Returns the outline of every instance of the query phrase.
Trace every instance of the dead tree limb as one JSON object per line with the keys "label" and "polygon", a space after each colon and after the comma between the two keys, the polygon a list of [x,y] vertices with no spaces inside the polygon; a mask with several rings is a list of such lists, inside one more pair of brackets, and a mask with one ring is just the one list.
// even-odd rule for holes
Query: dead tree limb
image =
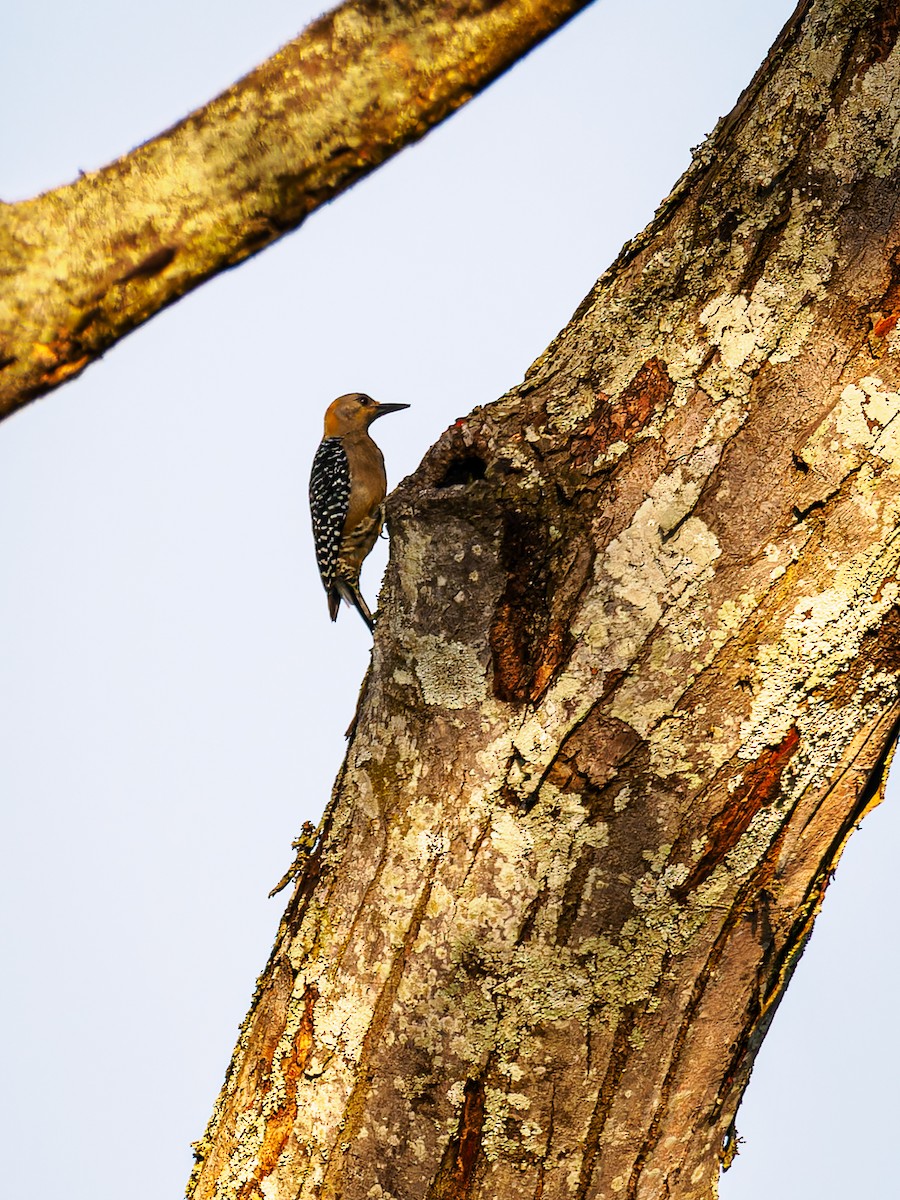
{"label": "dead tree limb", "polygon": [[435,126],[586,5],[587,0],[502,0],[498,3],[379,0],[354,0],[313,23],[302,35],[202,109],[105,168],[37,198],[0,207],[0,419],[76,375],[131,330],[215,274],[238,263],[298,226],[309,214]]}

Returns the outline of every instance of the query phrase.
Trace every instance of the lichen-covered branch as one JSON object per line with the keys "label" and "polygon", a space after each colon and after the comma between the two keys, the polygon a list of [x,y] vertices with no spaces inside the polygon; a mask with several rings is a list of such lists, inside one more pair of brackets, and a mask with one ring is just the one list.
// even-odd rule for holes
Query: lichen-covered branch
{"label": "lichen-covered branch", "polygon": [[803,4],[737,111],[713,133],[651,227],[624,251],[519,388],[450,429],[389,503],[392,549],[372,663],[346,765],[284,919],[206,1136],[198,1143],[191,1197],[477,1200],[708,1200],[733,1149],[735,1113],[754,1055],[805,942],[846,838],[879,794],[900,719],[900,204],[900,5],[824,0]]}
{"label": "lichen-covered branch", "polygon": [[584,0],[458,0],[442,4],[429,0],[352,0],[311,25],[302,35],[207,106],[109,166],[28,202],[0,206],[0,418],[76,375],[125,334],[211,276],[239,262],[299,225],[307,215],[447,117],[588,2]]}

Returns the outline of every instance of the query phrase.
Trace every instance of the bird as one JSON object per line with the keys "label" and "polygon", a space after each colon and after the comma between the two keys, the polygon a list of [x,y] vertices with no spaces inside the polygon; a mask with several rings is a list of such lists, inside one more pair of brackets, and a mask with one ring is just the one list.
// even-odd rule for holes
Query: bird
{"label": "bird", "polygon": [[336,621],[341,598],[355,607],[370,630],[374,631],[374,619],[360,591],[359,580],[362,563],[373,547],[383,527],[383,503],[387,488],[383,455],[368,433],[371,423],[384,415],[409,408],[409,404],[377,402],[365,393],[349,393],[336,398],[325,411],[323,436],[312,462],[309,491],[314,544],[320,574],[327,596],[330,619]]}

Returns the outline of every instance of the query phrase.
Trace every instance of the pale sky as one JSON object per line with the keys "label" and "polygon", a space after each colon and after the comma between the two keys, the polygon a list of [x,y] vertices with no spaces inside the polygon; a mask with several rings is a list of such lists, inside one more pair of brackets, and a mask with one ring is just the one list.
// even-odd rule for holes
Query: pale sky
{"label": "pale sky", "polygon": [[[79,379],[18,414],[0,428],[0,671],[0,794],[4,829],[0,895],[4,975],[0,1006],[6,1039],[0,1121],[5,1196],[76,1200],[154,1200],[181,1195],[191,1165],[189,1143],[202,1135],[259,972],[266,962],[285,897],[268,900],[304,819],[318,820],[338,768],[371,641],[361,621],[347,610],[332,627],[313,559],[306,507],[307,474],[328,400],[351,389],[412,406],[376,427],[394,483],[409,472],[450,421],[515,385],[627,239],[643,227],[718,117],[729,110],[793,8],[792,0],[685,0],[673,3],[601,0],[459,114],[256,259],[213,281],[135,333]],[[721,1185],[722,1200],[887,1200],[896,1193],[896,994],[900,963],[891,915],[897,909],[889,851],[900,830],[895,794],[851,842],[803,960],[760,1056],[738,1123],[743,1152]],[[0,198],[17,200],[99,166],[168,126],[266,57],[321,10],[307,3],[158,0],[151,6],[51,0],[5,12],[0,55]],[[363,576],[373,606],[384,554]]]}

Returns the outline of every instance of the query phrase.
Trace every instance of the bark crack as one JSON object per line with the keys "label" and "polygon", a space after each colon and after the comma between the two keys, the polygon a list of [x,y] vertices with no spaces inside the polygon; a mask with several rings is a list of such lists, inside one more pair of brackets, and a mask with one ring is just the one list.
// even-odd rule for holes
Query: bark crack
{"label": "bark crack", "polygon": [[628,1057],[629,1040],[635,1024],[636,1014],[630,1009],[622,1013],[617,1026],[605,1074],[597,1094],[585,1137],[585,1147],[574,1200],[587,1200],[595,1165],[600,1152],[602,1134],[616,1097],[617,1087]]}
{"label": "bark crack", "polygon": [[556,1091],[556,1084],[554,1080],[551,1084],[551,1092],[549,1104],[549,1114],[547,1135],[543,1155],[538,1159],[536,1187],[533,1200],[542,1200],[543,1196],[547,1161],[550,1156],[553,1145]]}
{"label": "bark crack", "polygon": [[389,973],[374,1005],[370,1022],[361,1047],[358,1069],[354,1085],[346,1105],[346,1119],[336,1131],[334,1140],[329,1151],[325,1182],[341,1175],[343,1155],[336,1153],[339,1145],[353,1143],[365,1113],[365,1100],[372,1083],[372,1075],[367,1065],[372,1056],[373,1049],[381,1042],[385,1026],[396,998],[403,973],[422,924],[433,887],[437,862],[434,858],[414,908],[401,945],[394,957]]}
{"label": "bark crack", "polygon": [[426,1193],[425,1200],[467,1200],[471,1194],[480,1150],[485,1111],[485,1079],[492,1062],[491,1057],[477,1078],[467,1080],[464,1089],[463,1105],[456,1134],[448,1142],[439,1168]]}

